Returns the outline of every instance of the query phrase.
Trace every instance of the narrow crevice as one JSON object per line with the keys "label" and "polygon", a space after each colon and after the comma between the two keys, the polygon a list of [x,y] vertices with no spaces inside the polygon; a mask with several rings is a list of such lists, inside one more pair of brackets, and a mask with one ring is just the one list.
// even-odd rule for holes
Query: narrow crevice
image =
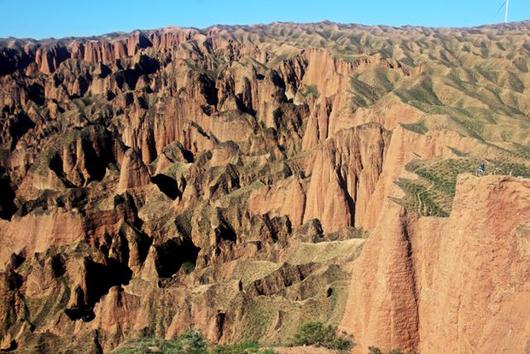
{"label": "narrow crevice", "polygon": [[406,243],[406,249],[405,262],[407,270],[406,274],[408,274],[410,278],[409,282],[410,281],[413,287],[412,292],[412,298],[414,309],[414,314],[410,318],[414,320],[410,323],[413,325],[412,331],[414,331],[414,335],[410,337],[412,347],[417,348],[419,339],[420,318],[419,313],[419,295],[418,286],[416,278],[416,270],[413,252],[413,248],[412,241],[410,237],[410,233],[408,229],[407,218],[406,214],[401,217],[400,222],[402,226],[402,232],[403,238]]}
{"label": "narrow crevice", "polygon": [[205,99],[208,105],[217,106],[218,102],[218,89],[216,88],[215,81],[205,74],[202,74],[199,76],[200,90],[201,93]]}
{"label": "narrow crevice", "polygon": [[63,162],[59,154],[59,153],[56,152],[52,157],[49,162],[48,166],[56,175],[63,183],[67,188],[76,188],[77,186],[75,185],[66,178],[63,167]]}
{"label": "narrow crevice", "polygon": [[215,319],[216,326],[217,332],[217,340],[218,340],[223,336],[225,323],[226,321],[226,314],[223,312],[218,312]]}
{"label": "narrow crevice", "polygon": [[58,278],[65,274],[66,270],[66,266],[65,261],[62,255],[61,254],[57,254],[51,257],[51,267],[52,273],[54,278]]}
{"label": "narrow crevice", "polygon": [[354,227],[355,227],[355,211],[356,205],[355,201],[352,197],[348,191],[347,184],[346,180],[345,179],[340,172],[337,172],[337,176],[339,181],[339,185],[342,191],[350,212],[350,225]]}

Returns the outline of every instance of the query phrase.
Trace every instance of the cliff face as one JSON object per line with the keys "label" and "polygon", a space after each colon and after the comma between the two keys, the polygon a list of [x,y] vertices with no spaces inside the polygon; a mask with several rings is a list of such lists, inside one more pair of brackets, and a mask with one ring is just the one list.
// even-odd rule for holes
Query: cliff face
{"label": "cliff face", "polygon": [[[39,41],[8,39],[0,41],[0,313],[1,349],[107,351],[132,338],[155,336],[170,339],[190,326],[201,330],[212,343],[257,340],[271,344],[288,341],[299,323],[314,319],[339,325],[352,334],[361,353],[369,345],[438,352],[448,348],[455,352],[512,352],[526,347],[529,333],[528,323],[510,318],[512,311],[527,312],[529,276],[527,242],[529,156],[528,23],[460,30],[371,27],[323,23],[306,25],[286,24],[246,27],[216,26],[205,30],[170,28],[97,37]],[[518,179],[505,177],[457,177],[463,172],[473,172],[484,162],[488,174],[522,176]]]}
{"label": "cliff face", "polygon": [[389,201],[384,208],[383,216],[354,265],[348,302],[342,323],[345,330],[358,334],[362,347],[373,344],[386,348],[417,349],[422,352],[498,352],[524,352],[528,345],[528,321],[526,317],[514,315],[528,312],[530,257],[528,245],[530,209],[530,185],[528,181],[507,177],[478,177],[463,175],[458,179],[452,213],[448,218],[416,217],[410,215],[401,207]]}

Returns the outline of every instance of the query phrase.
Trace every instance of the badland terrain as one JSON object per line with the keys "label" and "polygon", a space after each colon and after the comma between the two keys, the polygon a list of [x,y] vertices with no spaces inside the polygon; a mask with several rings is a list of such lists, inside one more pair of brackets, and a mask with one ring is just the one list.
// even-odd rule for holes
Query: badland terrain
{"label": "badland terrain", "polygon": [[1,350],[25,352],[109,352],[131,341],[146,338],[171,339],[191,328],[201,332],[210,343],[258,342],[273,346],[287,345],[301,323],[314,320],[334,325],[353,338],[353,352],[366,353],[368,346],[426,353],[524,353],[530,349],[530,22],[459,29],[346,25],[327,22],[312,24],[277,23],[252,26],[216,26],[205,29],[173,28],[89,37],[40,40],[6,38],[0,41],[0,322]]}

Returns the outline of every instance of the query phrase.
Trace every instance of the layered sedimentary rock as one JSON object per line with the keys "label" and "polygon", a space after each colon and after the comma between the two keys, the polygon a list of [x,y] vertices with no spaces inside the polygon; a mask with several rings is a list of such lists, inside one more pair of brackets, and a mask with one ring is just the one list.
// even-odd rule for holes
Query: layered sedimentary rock
{"label": "layered sedimentary rock", "polygon": [[[528,262],[527,241],[529,156],[528,23],[457,30],[339,25],[326,22],[306,25],[277,23],[265,26],[216,26],[204,30],[173,28],[96,37],[38,41],[11,39],[0,40],[0,333],[2,350],[108,351],[131,339],[156,336],[171,339],[191,326],[203,332],[212,344],[252,340],[270,343],[287,343],[301,321],[317,320],[340,325],[354,337],[357,351],[364,352],[369,345],[433,352],[518,352],[528,345],[528,323],[508,316],[511,312],[528,313]],[[465,172],[476,173],[481,164],[487,173],[514,177],[457,177]]]}
{"label": "layered sedimentary rock", "polygon": [[417,349],[421,352],[524,352],[528,346],[528,319],[514,314],[528,313],[528,298],[530,294],[528,265],[530,258],[528,245],[530,209],[530,186],[529,181],[506,177],[476,177],[464,175],[458,179],[451,215],[445,219],[409,215],[403,207],[389,201],[385,207],[380,222],[365,245],[361,256],[356,260],[352,275],[355,282],[350,285],[349,299],[342,324],[344,328],[356,334],[361,341],[360,346],[376,345],[383,348]]}

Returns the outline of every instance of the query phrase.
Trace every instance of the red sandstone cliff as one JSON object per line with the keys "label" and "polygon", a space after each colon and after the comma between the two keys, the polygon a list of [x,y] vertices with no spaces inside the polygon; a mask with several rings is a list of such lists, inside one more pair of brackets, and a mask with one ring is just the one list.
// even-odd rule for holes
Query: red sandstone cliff
{"label": "red sandstone cliff", "polygon": [[401,207],[390,201],[386,203],[380,221],[367,242],[360,257],[355,261],[348,301],[342,323],[343,328],[357,335],[361,349],[371,344],[387,348],[415,349],[427,353],[451,352],[458,353],[501,353],[524,352],[528,345],[529,323],[527,318],[530,274],[528,245],[530,212],[530,183],[526,180],[504,177],[476,177],[464,175],[457,181],[456,194],[450,218],[416,217],[410,215]]}

